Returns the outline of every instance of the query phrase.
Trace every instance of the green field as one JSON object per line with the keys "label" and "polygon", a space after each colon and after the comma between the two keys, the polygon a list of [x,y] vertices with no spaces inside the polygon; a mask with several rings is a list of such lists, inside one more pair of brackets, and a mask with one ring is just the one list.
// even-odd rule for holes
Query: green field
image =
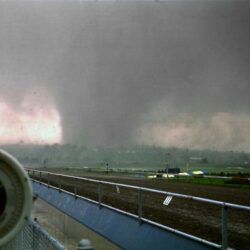
{"label": "green field", "polygon": [[[233,175],[250,174],[250,164],[246,164],[242,165],[238,164],[237,165],[215,164],[208,164],[194,163],[196,164],[182,165],[178,165],[182,173],[183,172],[187,172],[201,170],[207,174],[220,175],[224,176],[229,175]],[[163,164],[133,164],[127,163],[129,164],[110,164],[108,167],[109,172],[118,173],[122,174],[123,173],[147,172],[154,173],[158,171],[164,171],[165,167]],[[107,172],[107,166],[103,164],[93,164],[89,166],[82,166],[79,164],[71,164],[61,167],[48,167],[56,171],[61,169],[65,170],[85,172]]]}
{"label": "green field", "polygon": [[[108,169],[105,167],[88,167],[77,167],[49,168],[50,171],[62,173],[70,175],[83,176],[94,176],[98,177],[105,176],[109,176],[135,178],[143,178],[148,179],[149,176],[157,175],[156,179],[172,182],[182,182],[195,184],[214,185],[243,188],[250,188],[250,181],[246,180],[250,177],[250,173],[249,168],[245,167],[246,168],[231,167],[229,168],[225,166],[214,166],[206,168],[207,173],[205,177],[189,176],[181,176],[170,178],[163,178],[161,173],[156,173],[160,168],[151,169],[153,168],[139,168],[127,167],[113,168],[109,167]],[[189,168],[189,170],[202,170],[198,166],[193,168]],[[209,175],[213,172],[215,176]],[[231,176],[233,178],[231,181]],[[185,171],[184,169],[181,170]]]}

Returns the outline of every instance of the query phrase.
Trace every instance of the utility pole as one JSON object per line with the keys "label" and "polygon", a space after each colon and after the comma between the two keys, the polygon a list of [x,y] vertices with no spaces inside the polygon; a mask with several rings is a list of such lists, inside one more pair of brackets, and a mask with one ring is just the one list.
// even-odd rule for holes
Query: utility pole
{"label": "utility pole", "polygon": [[109,165],[110,164],[106,163],[106,172],[108,175],[109,171]]}
{"label": "utility pole", "polygon": [[170,153],[166,153],[166,165],[167,175],[167,179],[170,177],[168,176],[169,174],[170,158],[171,154]]}

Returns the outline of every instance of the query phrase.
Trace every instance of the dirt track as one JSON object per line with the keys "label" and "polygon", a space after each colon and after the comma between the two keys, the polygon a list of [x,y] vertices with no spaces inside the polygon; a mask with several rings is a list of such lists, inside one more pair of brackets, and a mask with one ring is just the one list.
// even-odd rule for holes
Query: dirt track
{"label": "dirt track", "polygon": [[[143,217],[150,219],[185,232],[221,244],[221,208],[217,206],[191,200],[176,198],[174,197],[169,206],[162,205],[163,200],[165,199],[164,195],[144,192],[143,197]],[[86,177],[90,178],[146,187],[178,193],[191,195],[250,206],[250,189],[231,188],[219,186],[201,185],[177,182],[171,182],[159,179],[153,180],[106,176],[89,175]],[[229,246],[238,249],[250,249],[249,238],[250,240],[250,212],[234,209],[229,209],[229,222],[228,226],[229,236]],[[102,185],[102,201],[108,204],[133,213],[137,213],[137,192],[126,188],[120,188],[119,194],[114,186]],[[70,191],[74,191],[73,184],[77,189],[77,193],[86,197],[97,200],[97,184],[84,181],[78,181],[64,178],[60,180],[62,187]],[[58,185],[58,178],[54,178],[50,183]]]}

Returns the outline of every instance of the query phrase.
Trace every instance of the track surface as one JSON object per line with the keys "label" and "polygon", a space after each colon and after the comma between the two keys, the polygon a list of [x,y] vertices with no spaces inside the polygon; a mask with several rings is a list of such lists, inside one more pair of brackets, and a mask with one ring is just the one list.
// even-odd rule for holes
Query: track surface
{"label": "track surface", "polygon": [[[143,192],[143,217],[147,218],[196,236],[221,244],[221,208],[217,206],[201,202],[178,198],[174,197],[169,206],[162,205],[164,199],[164,195]],[[156,189],[172,192],[191,195],[233,203],[250,206],[250,189],[231,188],[220,186],[202,185],[178,182],[172,182],[160,179],[152,180],[133,178],[118,177],[106,175],[85,175],[83,177],[114,182],[146,187]],[[250,212],[236,209],[229,209],[229,221],[228,225],[229,239],[229,246],[235,249],[250,249]],[[102,201],[105,203],[133,213],[137,213],[137,191],[125,188],[120,188],[119,193],[114,186],[102,185]],[[74,185],[78,194],[92,199],[97,200],[97,184],[86,181],[82,181],[65,178],[54,177],[50,176],[50,184],[58,186],[60,181],[62,187],[74,193]]]}

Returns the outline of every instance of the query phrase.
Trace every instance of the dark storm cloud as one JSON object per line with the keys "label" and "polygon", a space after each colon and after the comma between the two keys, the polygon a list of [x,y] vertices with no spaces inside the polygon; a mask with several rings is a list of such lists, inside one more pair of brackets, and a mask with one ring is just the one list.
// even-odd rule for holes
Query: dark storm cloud
{"label": "dark storm cloud", "polygon": [[[149,120],[169,122],[168,114],[189,113],[203,114],[208,113],[224,112],[249,114],[249,67],[250,39],[249,28],[250,20],[249,11],[250,3],[245,1],[173,1],[158,3],[151,2],[143,3],[109,2],[105,3],[45,1],[27,1],[22,3],[14,2],[2,2],[0,10],[0,38],[1,46],[0,71],[1,77],[0,81],[2,92],[17,104],[26,90],[32,85],[45,86],[52,95],[61,115],[65,142],[98,145],[117,145],[131,142],[131,135]],[[16,94],[8,90],[11,86]]]}

